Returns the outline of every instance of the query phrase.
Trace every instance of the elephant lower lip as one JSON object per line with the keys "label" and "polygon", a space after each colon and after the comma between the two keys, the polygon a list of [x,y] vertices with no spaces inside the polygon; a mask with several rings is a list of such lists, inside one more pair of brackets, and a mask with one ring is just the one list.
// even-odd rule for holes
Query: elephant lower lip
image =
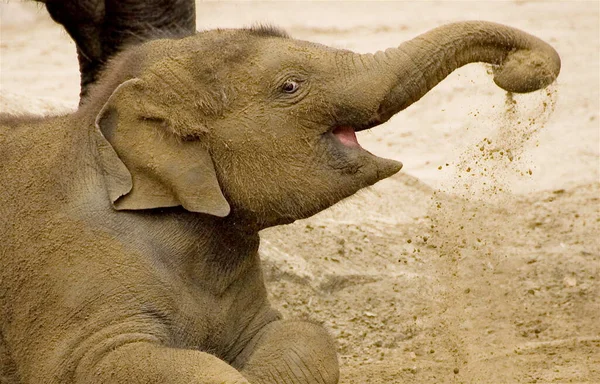
{"label": "elephant lower lip", "polygon": [[343,145],[350,147],[361,147],[358,141],[356,136],[355,131],[352,127],[346,126],[336,127],[332,132],[333,134]]}

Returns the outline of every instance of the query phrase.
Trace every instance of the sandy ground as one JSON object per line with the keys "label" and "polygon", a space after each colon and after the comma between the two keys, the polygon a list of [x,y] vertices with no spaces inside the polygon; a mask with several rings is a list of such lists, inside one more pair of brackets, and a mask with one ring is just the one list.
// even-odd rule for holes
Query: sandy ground
{"label": "sandy ground", "polygon": [[[312,218],[265,231],[261,250],[273,302],[286,316],[308,318],[325,324],[338,341],[342,367],[342,383],[600,383],[600,80],[599,5],[598,1],[408,2],[198,2],[198,28],[237,27],[265,21],[283,26],[295,37],[362,52],[371,52],[395,45],[433,27],[452,21],[480,19],[505,23],[541,37],[552,44],[562,56],[562,72],[557,83],[545,91],[510,97],[493,84],[485,66],[473,63],[458,70],[416,104],[377,129],[358,136],[364,147],[379,155],[403,161],[404,171]],[[73,109],[77,105],[78,77],[74,46],[66,35],[36,5],[0,2],[1,38],[0,107],[2,111],[52,113]]]}

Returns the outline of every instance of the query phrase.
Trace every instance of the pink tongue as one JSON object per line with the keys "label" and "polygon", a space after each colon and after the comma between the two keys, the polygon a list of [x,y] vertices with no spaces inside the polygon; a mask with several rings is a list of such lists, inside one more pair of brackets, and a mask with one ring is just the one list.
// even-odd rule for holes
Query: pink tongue
{"label": "pink tongue", "polygon": [[357,140],[355,132],[353,128],[345,126],[337,128],[333,130],[333,134],[339,139],[341,143],[347,146],[352,147],[361,147]]}

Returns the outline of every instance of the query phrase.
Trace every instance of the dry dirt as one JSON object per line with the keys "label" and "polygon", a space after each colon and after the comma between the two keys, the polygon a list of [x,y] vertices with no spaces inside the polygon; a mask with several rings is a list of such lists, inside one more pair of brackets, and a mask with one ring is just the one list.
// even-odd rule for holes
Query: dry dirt
{"label": "dry dirt", "polygon": [[[508,95],[493,85],[486,66],[474,63],[458,70],[416,104],[377,129],[358,136],[363,146],[379,155],[404,161],[403,172],[312,218],[265,231],[262,252],[272,300],[286,316],[308,318],[325,324],[339,342],[343,383],[600,383],[600,250],[599,5],[598,1],[408,2],[198,2],[198,28],[237,27],[260,21],[282,25],[295,37],[362,52],[390,47],[443,23],[471,19],[491,20],[523,29],[550,42],[561,55],[563,66],[558,82],[546,90],[526,95]],[[78,77],[74,46],[65,34],[36,5],[1,2],[1,41],[0,107],[3,111],[53,113],[73,109],[77,105]]]}

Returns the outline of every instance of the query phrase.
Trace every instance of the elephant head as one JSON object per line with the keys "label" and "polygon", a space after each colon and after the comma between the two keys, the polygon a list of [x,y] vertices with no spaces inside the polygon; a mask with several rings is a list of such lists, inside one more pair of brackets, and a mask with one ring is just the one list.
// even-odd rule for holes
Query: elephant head
{"label": "elephant head", "polygon": [[229,218],[259,229],[307,217],[399,171],[402,163],[377,157],[362,148],[356,139],[355,132],[375,127],[416,101],[456,68],[471,62],[487,62],[495,65],[494,81],[503,89],[513,92],[528,92],[542,88],[554,81],[560,71],[560,60],[556,52],[544,42],[519,30],[488,22],[462,22],[437,28],[397,47],[373,54],[360,54],[293,39],[277,29],[264,27],[235,30],[214,30],[177,40],[156,40],[132,49],[117,58],[81,113],[93,115],[100,133],[99,152],[110,199],[116,209],[137,210],[181,205],[188,211]]}

